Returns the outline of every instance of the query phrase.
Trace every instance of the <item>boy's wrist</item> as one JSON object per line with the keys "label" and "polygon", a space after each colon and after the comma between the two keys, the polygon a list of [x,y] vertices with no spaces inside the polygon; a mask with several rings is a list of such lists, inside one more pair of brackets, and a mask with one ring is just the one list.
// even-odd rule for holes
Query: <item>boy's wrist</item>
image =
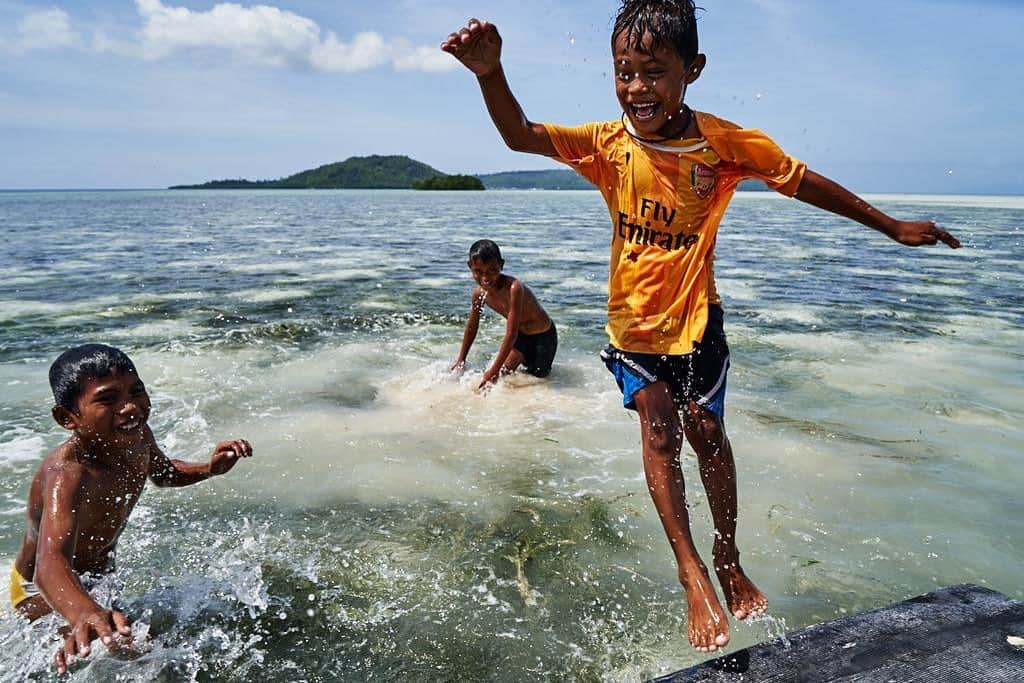
{"label": "boy's wrist", "polygon": [[883,213],[879,212],[878,225],[879,230],[892,239],[897,239],[899,235],[899,221]]}
{"label": "boy's wrist", "polygon": [[504,72],[500,60],[488,71],[484,73],[478,73],[476,74],[478,81],[484,82],[482,81],[490,80],[497,76],[501,75]]}

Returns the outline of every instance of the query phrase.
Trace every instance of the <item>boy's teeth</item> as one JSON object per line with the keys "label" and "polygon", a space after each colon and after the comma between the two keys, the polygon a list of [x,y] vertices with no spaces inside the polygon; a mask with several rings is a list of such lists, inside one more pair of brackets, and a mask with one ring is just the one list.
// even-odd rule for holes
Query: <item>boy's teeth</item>
{"label": "boy's teeth", "polygon": [[653,118],[657,107],[656,103],[647,103],[645,104],[634,104],[633,107],[634,113],[637,119],[646,120]]}

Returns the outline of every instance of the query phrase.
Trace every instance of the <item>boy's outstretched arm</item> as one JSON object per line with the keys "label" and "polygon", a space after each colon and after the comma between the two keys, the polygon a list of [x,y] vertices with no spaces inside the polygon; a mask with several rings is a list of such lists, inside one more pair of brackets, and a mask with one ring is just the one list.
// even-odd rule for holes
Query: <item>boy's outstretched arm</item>
{"label": "boy's outstretched arm", "polygon": [[909,246],[934,245],[940,241],[955,249],[961,246],[959,241],[951,234],[930,221],[903,221],[894,219],[835,182],[808,169],[805,173],[795,196],[798,199],[812,205],[851,219],[879,231],[900,243]]}
{"label": "boy's outstretched arm", "polygon": [[223,474],[231,470],[239,458],[252,456],[252,447],[248,442],[242,439],[223,441],[217,444],[208,462],[190,462],[169,459],[160,449],[156,443],[151,431],[146,427],[150,450],[150,463],[149,478],[155,485],[175,487],[185,486],[200,482],[212,476]]}
{"label": "boy's outstretched arm", "polygon": [[500,375],[506,360],[513,349],[518,335],[519,323],[522,316],[522,311],[524,296],[522,286],[519,280],[514,280],[510,285],[508,314],[506,320],[506,331],[498,351],[491,365],[485,373],[478,387],[482,389],[486,384],[496,382]]}
{"label": "boy's outstretched arm", "polygon": [[452,371],[461,370],[464,365],[470,349],[475,340],[478,330],[482,305],[482,293],[478,288],[474,288],[471,298],[471,308],[469,316],[466,323],[462,343],[458,357],[450,369]]}
{"label": "boy's outstretched arm", "polygon": [[89,655],[91,641],[98,636],[107,645],[113,644],[115,633],[130,635],[131,631],[127,617],[119,611],[108,611],[95,602],[81,584],[72,564],[77,542],[79,509],[88,502],[79,499],[83,471],[79,466],[65,465],[48,474],[44,486],[44,507],[39,526],[34,575],[33,579],[47,603],[67,621],[70,629],[65,646],[54,659],[54,665],[60,673],[65,673],[67,657]]}
{"label": "boy's outstretched arm", "polygon": [[496,127],[509,148],[518,151],[553,156],[557,153],[544,126],[528,120],[511,91],[503,70],[500,59],[502,40],[495,25],[474,18],[469,20],[466,27],[450,34],[441,45],[441,49],[451,54],[476,75],[489,113]]}

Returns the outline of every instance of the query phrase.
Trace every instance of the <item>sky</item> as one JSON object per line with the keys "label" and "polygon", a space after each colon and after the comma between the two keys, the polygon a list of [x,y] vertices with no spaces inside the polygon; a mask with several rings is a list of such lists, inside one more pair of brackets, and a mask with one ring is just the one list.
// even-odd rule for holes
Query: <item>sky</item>
{"label": "sky", "polygon": [[[489,121],[473,76],[438,46],[473,15],[495,23],[504,37],[503,64],[511,85],[529,119],[571,125],[620,116],[613,89],[609,32],[618,3],[614,0],[477,0],[270,0],[265,4],[185,0],[97,0],[53,3],[0,0],[0,188],[153,188],[225,178],[272,179],[353,156],[402,153],[450,174],[557,168],[552,160],[508,151]],[[769,133],[787,152],[857,192],[1024,194],[1024,87],[1024,0],[953,0],[702,0],[698,26],[708,66],[686,93],[689,106]]]}

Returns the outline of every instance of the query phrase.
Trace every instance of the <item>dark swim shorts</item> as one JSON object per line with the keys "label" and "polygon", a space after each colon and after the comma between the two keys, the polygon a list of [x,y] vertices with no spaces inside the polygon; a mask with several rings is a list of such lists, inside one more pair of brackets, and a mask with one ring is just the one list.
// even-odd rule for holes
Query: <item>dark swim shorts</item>
{"label": "dark swim shorts", "polygon": [[708,309],[708,323],[701,342],[697,343],[691,353],[683,355],[663,355],[622,351],[610,345],[601,352],[601,357],[623,393],[623,403],[626,408],[636,410],[635,393],[656,381],[666,381],[669,385],[676,406],[682,408],[690,399],[713,412],[720,417],[724,417],[724,404],[726,389],[726,377],[729,365],[729,351],[724,332],[722,307],[712,304]]}
{"label": "dark swim shorts", "polygon": [[519,333],[513,347],[523,355],[523,360],[522,364],[526,372],[537,377],[546,377],[550,372],[558,344],[556,328],[553,322],[547,331],[537,334],[530,335]]}

